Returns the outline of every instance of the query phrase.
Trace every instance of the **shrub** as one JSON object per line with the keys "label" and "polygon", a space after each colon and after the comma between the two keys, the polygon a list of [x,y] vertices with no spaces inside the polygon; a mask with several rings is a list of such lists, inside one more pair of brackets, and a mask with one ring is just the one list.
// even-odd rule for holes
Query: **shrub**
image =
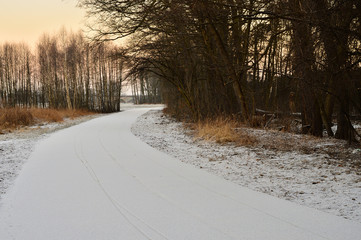
{"label": "shrub", "polygon": [[64,110],[36,108],[32,108],[28,109],[24,108],[20,108],[10,108],[0,109],[0,129],[14,129],[23,126],[27,126],[31,125],[35,123],[50,122],[62,122],[66,118],[74,118],[94,114],[94,113],[89,111],[83,110]]}
{"label": "shrub", "polygon": [[8,109],[0,109],[0,124],[1,128],[15,128],[19,126],[27,126],[31,125],[34,121],[34,117],[33,116],[27,109],[17,108],[10,108]]}
{"label": "shrub", "polygon": [[212,141],[223,144],[226,143],[235,143],[241,145],[253,145],[257,142],[256,138],[251,136],[241,129],[240,123],[237,121],[232,119],[221,117],[217,117],[215,120],[209,119],[203,121],[199,121],[195,126],[196,137],[203,139],[207,141]]}
{"label": "shrub", "polygon": [[59,122],[63,121],[63,117],[61,115],[58,110],[52,109],[47,109],[35,108],[31,108],[30,111],[34,117],[38,122]]}

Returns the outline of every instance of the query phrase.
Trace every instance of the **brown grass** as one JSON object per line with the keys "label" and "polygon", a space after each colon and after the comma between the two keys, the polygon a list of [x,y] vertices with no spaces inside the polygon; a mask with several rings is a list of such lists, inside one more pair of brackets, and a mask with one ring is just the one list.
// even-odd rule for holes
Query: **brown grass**
{"label": "brown grass", "polygon": [[34,118],[32,114],[26,109],[16,108],[12,108],[10,109],[0,109],[0,128],[5,129],[10,129],[15,128],[18,126],[28,126],[34,123]]}
{"label": "brown grass", "polygon": [[221,144],[230,143],[235,143],[239,145],[247,145],[245,146],[253,145],[257,142],[256,138],[249,135],[245,132],[240,129],[240,123],[235,120],[227,118],[221,117],[216,118],[218,119],[212,120],[208,119],[208,120],[198,122],[194,128],[197,138],[203,139],[207,141],[213,141]]}
{"label": "brown grass", "polygon": [[48,109],[33,108],[29,110],[34,117],[38,122],[62,122],[64,118],[62,116],[60,113],[60,110]]}
{"label": "brown grass", "polygon": [[62,110],[52,109],[30,108],[31,109],[21,108],[7,108],[5,109],[0,109],[0,130],[10,129],[14,129],[25,126],[29,126],[36,123],[55,122],[62,122],[66,118],[71,118],[71,119],[83,116],[91,115],[95,113],[84,110],[72,110],[60,109]]}
{"label": "brown grass", "polygon": [[30,111],[34,117],[36,119],[41,121],[42,122],[61,122],[66,118],[74,119],[75,118],[83,116],[90,115],[94,114],[95,113],[89,111],[83,110],[78,110],[58,109],[49,109],[32,108]]}

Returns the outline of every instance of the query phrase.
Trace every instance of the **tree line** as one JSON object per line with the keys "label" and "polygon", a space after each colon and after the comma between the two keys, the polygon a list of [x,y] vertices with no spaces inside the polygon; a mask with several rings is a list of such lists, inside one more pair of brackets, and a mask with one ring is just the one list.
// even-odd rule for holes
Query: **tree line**
{"label": "tree line", "polygon": [[[327,130],[328,135],[343,139],[354,140],[356,132],[351,123],[352,113],[361,114],[361,64],[361,2],[357,0],[156,0],[80,0],[79,5],[87,10],[90,17],[96,16],[97,21],[93,23],[93,39],[101,41],[108,41],[126,37],[133,39],[127,53],[132,67],[131,71],[133,75],[152,74],[161,79],[163,98],[170,111],[189,116],[196,120],[223,114],[240,116],[245,122],[252,123],[258,109],[276,112],[301,112],[303,132],[322,137],[323,129]],[[335,134],[331,129],[334,119],[337,119],[337,130]]]}
{"label": "tree line", "polygon": [[122,55],[122,48],[110,43],[93,44],[85,38],[81,32],[73,33],[63,29],[52,36],[44,33],[32,51],[28,45],[21,43],[7,43],[0,45],[0,107],[40,107],[78,109],[85,109],[104,112],[120,111],[124,59]]}

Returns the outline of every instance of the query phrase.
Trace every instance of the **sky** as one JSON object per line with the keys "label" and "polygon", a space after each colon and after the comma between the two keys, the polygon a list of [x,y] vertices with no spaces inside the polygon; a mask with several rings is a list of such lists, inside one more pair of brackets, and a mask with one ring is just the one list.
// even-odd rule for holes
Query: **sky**
{"label": "sky", "polygon": [[85,10],[76,7],[77,1],[75,0],[0,0],[0,44],[7,42],[24,42],[30,45],[34,45],[43,33],[47,33],[51,34],[59,31],[63,27],[70,30],[76,31],[83,28],[85,29]]}

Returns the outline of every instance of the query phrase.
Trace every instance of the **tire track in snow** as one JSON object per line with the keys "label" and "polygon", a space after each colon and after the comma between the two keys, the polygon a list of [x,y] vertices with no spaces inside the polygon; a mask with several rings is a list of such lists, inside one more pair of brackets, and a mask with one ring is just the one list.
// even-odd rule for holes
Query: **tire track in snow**
{"label": "tire track in snow", "polygon": [[[100,135],[98,135],[99,142],[102,147],[106,153],[117,165],[120,168],[124,171],[136,181],[146,189],[153,194],[163,200],[164,200],[183,212],[184,213],[195,218],[210,228],[215,230],[231,239],[239,239],[226,233],[220,229],[215,225],[210,224],[209,222],[204,221],[204,219],[199,215],[197,215],[182,207],[178,204],[159,192],[155,191],[149,187],[142,181],[136,176],[132,173],[126,168],[120,164],[116,157],[111,154],[109,150],[105,146]],[[159,164],[158,165],[167,170],[169,170]],[[134,152],[136,149],[132,147]],[[161,234],[167,239],[164,234]],[[148,225],[149,226],[146,222],[142,222]],[[194,182],[189,181],[192,183]]]}
{"label": "tire track in snow", "polygon": [[[122,170],[136,181],[149,190],[145,185],[141,183],[139,179],[133,174],[128,171],[124,166],[120,165],[120,164],[105,146],[102,140],[100,132],[100,130],[97,135],[97,138],[100,144],[100,145],[109,158]],[[170,240],[165,234],[156,229],[150,225],[143,219],[137,216],[133,213],[130,210],[126,209],[128,213],[138,220],[146,226],[152,230],[156,233],[160,235],[163,239],[168,240]],[[106,128],[104,127],[102,130],[103,130]]]}
{"label": "tire track in snow", "polygon": [[[273,215],[269,213],[255,207],[249,204],[243,202],[230,196],[213,190],[207,186],[199,183],[188,178],[169,168],[156,160],[145,155],[140,152],[137,152],[136,146],[129,146],[133,152],[136,152],[144,158],[150,159],[153,163],[190,183],[193,185],[196,185],[205,190],[213,194],[234,202],[248,207],[256,211],[278,220],[287,224],[295,228],[318,236],[323,239],[330,239],[317,233],[301,227],[291,222]],[[232,239],[238,239],[237,237],[229,235],[220,229],[216,226],[206,221],[199,215],[197,215],[180,206],[175,202],[163,195],[155,191],[150,188],[143,182],[123,166],[122,166],[114,155],[110,153],[109,149],[105,145],[100,134],[105,131],[106,127],[104,127],[97,132],[97,137],[98,141],[104,152],[115,164],[127,174],[140,184],[146,189],[156,196],[164,200],[174,206],[180,210],[184,213],[195,218],[207,226]],[[149,225],[146,221],[137,216],[132,212],[124,206],[118,202],[107,192],[94,171],[94,170],[90,165],[91,170],[95,175],[98,183],[102,190],[106,195],[112,203],[131,224],[141,231],[139,227],[130,220],[121,209],[122,209],[130,215],[142,223],[150,229],[158,234],[164,239],[169,240],[166,236],[153,227]],[[146,239],[151,239],[148,235]],[[120,143],[117,143],[118,146],[121,146]]]}
{"label": "tire track in snow", "polygon": [[[133,214],[128,210],[128,209],[113,198],[105,188],[101,181],[94,170],[90,164],[86,159],[84,155],[82,144],[75,143],[74,148],[76,154],[78,159],[86,169],[89,174],[94,181],[99,187],[104,194],[117,211],[134,229],[148,240],[155,240],[148,235],[139,227],[133,222],[130,219],[124,212],[126,212],[132,216],[136,218],[138,218]],[[80,154],[78,150],[77,145],[80,146]]]}

